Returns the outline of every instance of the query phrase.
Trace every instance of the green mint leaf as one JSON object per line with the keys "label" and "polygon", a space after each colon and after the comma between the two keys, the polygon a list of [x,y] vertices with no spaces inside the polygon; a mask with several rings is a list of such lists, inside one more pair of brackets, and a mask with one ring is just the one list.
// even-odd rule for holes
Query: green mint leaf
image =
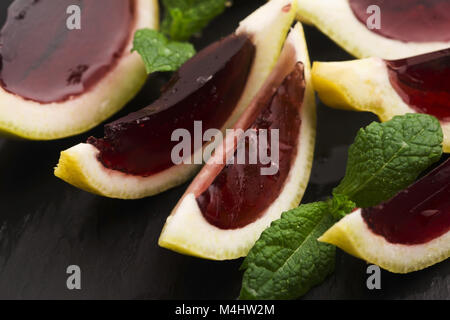
{"label": "green mint leaf", "polygon": [[161,28],[164,34],[165,34],[174,40],[187,40],[194,34],[199,32],[208,25],[210,21],[220,14],[225,10],[228,0],[163,0],[163,4],[165,8],[165,16]]}
{"label": "green mint leaf", "polygon": [[316,241],[336,221],[329,213],[328,202],[318,202],[304,205],[284,213],[280,219],[273,222],[271,226],[263,232],[261,236],[244,261],[242,267],[245,271],[240,297],[242,299],[293,299],[302,296],[312,287],[322,282],[334,270],[335,252],[335,246]]}
{"label": "green mint leaf", "polygon": [[437,118],[423,114],[408,114],[403,116],[397,116],[385,123],[372,123],[364,129],[360,130],[349,151],[346,174],[339,186],[334,189],[333,195],[345,195],[350,199],[355,202],[358,207],[368,207],[376,205],[389,199],[401,190],[412,184],[421,172],[440,159],[442,152],[443,133]]}
{"label": "green mint leaf", "polygon": [[264,232],[249,253],[242,266],[245,270],[240,299],[288,299],[297,298],[304,294],[313,286],[322,282],[334,269],[335,247],[316,241],[333,223],[351,212],[356,206],[361,207],[375,205],[390,198],[413,182],[421,172],[441,157],[443,136],[439,122],[432,116],[420,114],[411,114],[397,117],[383,124],[374,123],[359,132],[354,143],[350,148],[346,176],[333,193],[333,198],[325,202],[319,202],[301,206],[285,213]]}
{"label": "green mint leaf", "polygon": [[175,71],[185,62],[195,54],[195,49],[190,43],[186,43],[170,41],[162,34],[157,31],[149,29],[143,29],[136,31],[134,37],[133,47],[132,51],[137,51],[141,56],[145,64],[147,72],[148,74],[158,71]]}
{"label": "green mint leaf", "polygon": [[340,220],[341,219],[345,216],[350,213],[356,208],[356,204],[352,201],[346,196],[338,194],[336,194],[329,200],[328,201],[329,211],[336,221]]}

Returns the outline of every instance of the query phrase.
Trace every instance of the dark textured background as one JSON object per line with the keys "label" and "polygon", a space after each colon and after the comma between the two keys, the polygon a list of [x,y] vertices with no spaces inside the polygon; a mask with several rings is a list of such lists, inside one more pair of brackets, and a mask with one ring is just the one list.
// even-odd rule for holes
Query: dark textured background
{"label": "dark textured background", "polygon": [[[180,255],[158,247],[157,240],[165,220],[188,184],[154,197],[136,201],[125,201],[102,198],[81,191],[57,179],[52,173],[60,151],[85,140],[91,134],[101,135],[102,131],[101,127],[78,137],[51,142],[31,142],[0,139],[0,298],[23,298],[42,299],[47,298],[144,299],[234,299],[238,296],[242,274],[238,269],[242,261],[212,262]],[[382,290],[370,291],[366,289],[366,264],[338,250],[335,273],[323,284],[308,293],[305,299],[348,299],[375,298],[398,299],[450,299],[450,260],[422,271],[407,275],[397,275],[382,271]],[[318,104],[318,133],[315,162],[310,183],[303,202],[312,202],[326,197],[344,174],[347,150],[359,128],[376,119],[373,115],[333,110]],[[265,1],[236,0],[233,7],[212,23],[195,43],[198,49],[232,32],[240,21]],[[315,29],[307,26],[306,33],[312,60],[344,60],[352,58]],[[137,98],[122,111],[122,115],[150,103],[157,95],[159,88],[169,76],[160,74],[151,76],[146,87]],[[66,287],[66,267],[72,264],[80,265],[82,272],[82,291],[69,291]],[[2,0],[0,4],[0,20],[3,25],[9,1]]]}

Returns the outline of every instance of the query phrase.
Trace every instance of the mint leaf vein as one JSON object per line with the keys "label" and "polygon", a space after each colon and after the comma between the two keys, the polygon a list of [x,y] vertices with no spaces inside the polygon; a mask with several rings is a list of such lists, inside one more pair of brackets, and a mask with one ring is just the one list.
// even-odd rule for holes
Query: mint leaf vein
{"label": "mint leaf vein", "polygon": [[356,203],[358,207],[368,207],[376,205],[389,199],[401,190],[413,183],[420,173],[441,158],[443,136],[441,127],[437,119],[431,116],[423,114],[409,114],[395,117],[390,121],[383,123],[374,123],[359,131],[354,143],[349,149],[349,155],[346,174],[340,185],[334,189],[333,194],[340,194],[346,196]]}
{"label": "mint leaf vein", "polygon": [[245,260],[242,267],[245,271],[240,299],[290,299],[298,297],[304,294],[313,286],[323,281],[334,269],[335,248],[327,244],[318,242],[317,238],[332,225],[335,221],[329,213],[329,206],[325,201],[304,205],[284,213],[281,219],[274,222],[267,230],[263,232],[260,238]]}

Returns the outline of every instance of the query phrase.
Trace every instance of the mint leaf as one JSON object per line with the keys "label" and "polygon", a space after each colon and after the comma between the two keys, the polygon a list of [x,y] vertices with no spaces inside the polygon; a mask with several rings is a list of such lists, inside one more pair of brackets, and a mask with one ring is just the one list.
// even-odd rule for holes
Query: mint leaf
{"label": "mint leaf", "polygon": [[195,49],[190,43],[186,43],[170,41],[162,34],[157,31],[149,29],[143,29],[136,31],[134,37],[133,47],[132,51],[136,51],[141,55],[146,67],[147,73],[152,73],[158,71],[175,71],[185,62],[195,54]]}
{"label": "mint leaf", "polygon": [[432,116],[420,114],[411,114],[396,117],[385,123],[373,123],[358,133],[354,143],[350,148],[346,176],[335,190],[333,198],[325,202],[320,202],[304,205],[285,213],[264,232],[249,253],[242,266],[245,270],[240,299],[288,299],[297,298],[304,294],[313,286],[322,282],[334,269],[335,247],[316,241],[333,223],[352,211],[356,206],[361,207],[375,205],[387,200],[413,182],[421,172],[441,157],[443,136],[439,122]]}
{"label": "mint leaf", "polygon": [[242,268],[246,270],[243,277],[243,282],[240,297],[242,299],[291,299],[300,297],[308,291],[311,287],[320,283],[334,270],[335,246],[316,241],[335,221],[329,213],[329,206],[325,201],[304,205],[284,213],[280,219],[273,222],[271,226],[263,232],[261,236],[244,261]]}
{"label": "mint leaf", "polygon": [[442,152],[443,133],[437,118],[423,114],[408,114],[403,116],[397,116],[385,123],[372,123],[364,129],[360,130],[349,151],[346,174],[339,186],[334,189],[333,194],[345,195],[350,199],[355,202],[358,207],[368,207],[376,205],[389,199],[401,190],[412,184],[421,172],[440,159]]}
{"label": "mint leaf", "polygon": [[165,15],[161,28],[164,34],[168,35],[172,40],[188,40],[192,35],[201,31],[213,19],[224,11],[228,1],[226,0],[163,0],[163,4],[165,8]]}

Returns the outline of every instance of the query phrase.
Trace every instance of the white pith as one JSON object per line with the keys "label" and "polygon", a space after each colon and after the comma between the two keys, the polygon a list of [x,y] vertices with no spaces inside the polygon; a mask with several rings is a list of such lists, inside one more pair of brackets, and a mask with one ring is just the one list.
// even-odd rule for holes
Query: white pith
{"label": "white pith", "polygon": [[290,4],[293,0],[274,0],[262,6],[241,22],[235,34],[246,34],[251,35],[251,39],[257,50],[254,58],[252,70],[248,77],[244,92],[228,122],[224,125],[225,129],[231,127],[237,120],[260,89],[276,63],[278,59],[282,44],[292,22],[288,17],[292,14],[291,11],[287,12],[282,12],[282,8]]}
{"label": "white pith", "polygon": [[0,132],[6,134],[34,140],[50,140],[75,135],[88,130],[106,119],[119,110],[134,96],[144,83],[146,78],[145,66],[137,52],[131,53],[134,30],[145,28],[158,28],[158,4],[156,0],[136,0],[137,16],[130,38],[123,55],[115,66],[92,88],[87,92],[69,99],[63,102],[43,104],[28,100],[6,91],[0,87]]}
{"label": "white pith", "polygon": [[373,57],[378,57],[386,59],[398,59],[439,50],[450,47],[450,42],[429,42],[425,43],[413,42],[404,42],[387,38],[380,35],[370,30],[356,18],[349,4],[348,0],[297,0],[298,4],[299,14],[307,21],[313,24],[351,54],[359,58]]}
{"label": "white pith", "polygon": [[219,260],[234,259],[245,256],[265,229],[284,212],[298,205],[306,188],[309,178],[314,150],[315,132],[315,101],[314,92],[310,78],[310,71],[308,53],[301,25],[297,24],[288,37],[287,42],[292,43],[295,48],[298,61],[302,61],[305,66],[305,73],[306,87],[305,96],[301,110],[302,125],[298,142],[298,154],[287,178],[284,188],[278,197],[258,220],[240,229],[228,230],[221,229],[212,225],[203,217],[193,193],[185,194],[168,219],[160,237],[159,245],[181,253],[188,254],[208,259]]}
{"label": "white pith", "polygon": [[394,244],[389,242],[383,237],[372,232],[368,227],[361,214],[361,209],[358,210],[346,216],[326,232],[319,240],[325,242],[333,244],[347,252],[370,263],[378,265],[384,269],[397,273],[407,273],[423,269],[429,266],[444,260],[450,257],[450,231],[441,236],[426,243],[417,245],[412,245]]}
{"label": "white pith", "polygon": [[[65,155],[63,155],[77,160],[77,164],[84,179],[89,182],[92,188],[91,192],[108,197],[124,199],[132,199],[145,197],[149,194],[156,194],[178,185],[184,182],[193,174],[198,167],[189,165],[184,165],[174,166],[157,174],[152,175],[150,179],[123,173],[119,171],[105,168],[101,162],[97,160],[99,150],[90,144],[82,143],[64,151]],[[56,168],[55,174],[58,176],[61,168]],[[129,193],[131,189],[134,193]],[[76,186],[81,188],[84,186]]]}
{"label": "white pith", "polygon": [[[377,114],[382,121],[387,121],[398,115],[403,115],[409,113],[417,113],[417,111],[406,104],[397,92],[392,86],[390,81],[387,67],[384,61],[379,58],[369,58],[365,59],[340,62],[324,62],[316,63],[313,69],[313,79],[320,98],[328,105],[334,107],[338,107],[330,96],[328,92],[322,92],[320,83],[324,80],[331,82],[337,87],[331,90],[339,90],[346,100],[349,105],[356,106],[359,111],[368,111]],[[441,125],[444,135],[444,152],[450,152],[450,122],[445,122],[441,121]]]}
{"label": "white pith", "polygon": [[[137,199],[156,194],[181,184],[189,179],[200,169],[201,165],[182,165],[174,166],[158,174],[147,177],[143,177],[128,175],[105,168],[97,159],[97,154],[83,144],[81,144],[62,152],[60,161],[54,174],[71,184],[88,191],[112,198],[129,199]],[[261,7],[242,22],[235,33],[248,33],[256,47],[256,52],[253,64],[246,85],[239,101],[233,113],[221,129],[231,128],[259,90],[270,73],[278,58],[286,34],[293,20],[294,14],[293,10],[284,13],[281,9],[293,0],[274,0]],[[70,158],[72,163],[78,164],[78,168],[74,168],[67,164],[64,158]],[[89,166],[87,162],[96,162]],[[121,177],[118,180],[112,177]],[[202,149],[197,152],[202,153]]]}

